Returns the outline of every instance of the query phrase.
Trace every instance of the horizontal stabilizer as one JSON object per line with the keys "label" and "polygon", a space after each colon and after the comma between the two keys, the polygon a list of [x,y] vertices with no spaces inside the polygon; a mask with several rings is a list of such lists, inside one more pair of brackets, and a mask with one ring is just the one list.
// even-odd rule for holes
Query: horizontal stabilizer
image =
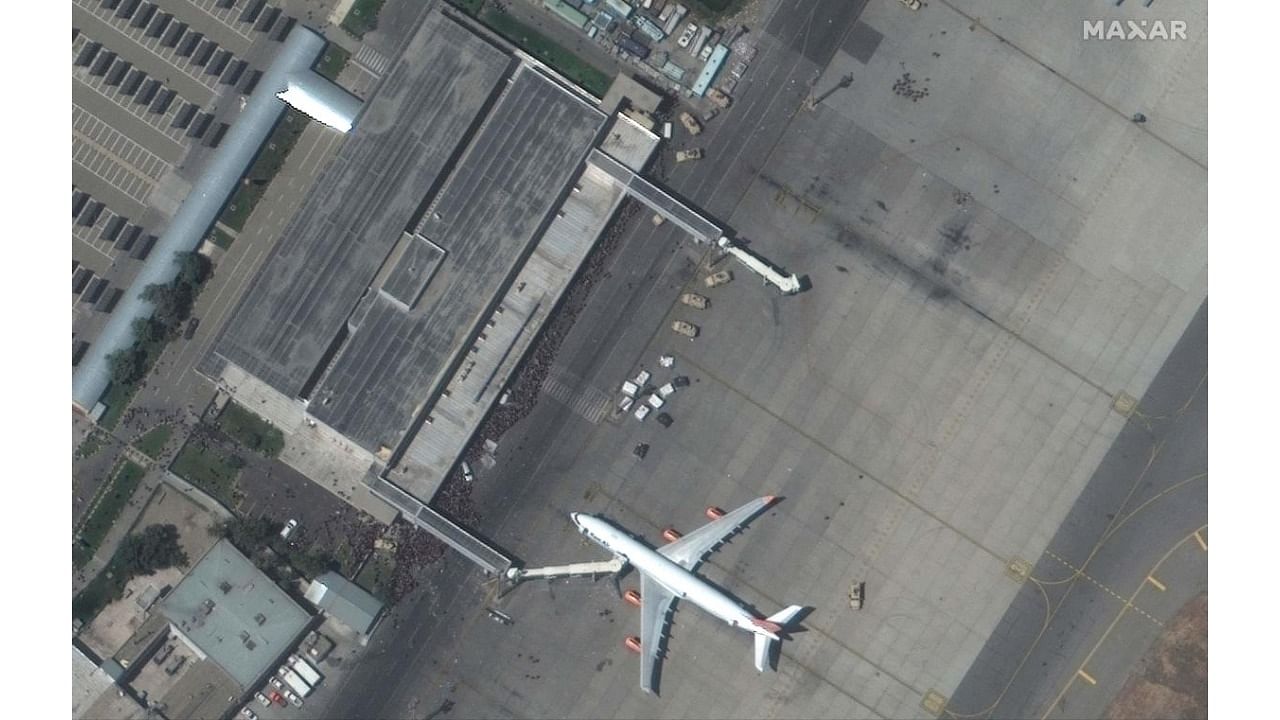
{"label": "horizontal stabilizer", "polygon": [[803,610],[803,606],[793,605],[768,617],[767,620],[779,626],[785,630],[795,617]]}
{"label": "horizontal stabilizer", "polygon": [[772,646],[776,641],[765,635],[756,634],[754,637],[754,660],[756,669],[760,672],[764,672],[771,668],[770,657]]}

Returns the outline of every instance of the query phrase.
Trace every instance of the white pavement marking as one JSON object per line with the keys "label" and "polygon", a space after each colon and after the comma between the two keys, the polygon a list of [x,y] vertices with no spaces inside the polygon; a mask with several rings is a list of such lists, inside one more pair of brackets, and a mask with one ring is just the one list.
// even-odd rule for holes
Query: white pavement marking
{"label": "white pavement marking", "polygon": [[376,77],[381,77],[386,71],[390,64],[390,60],[378,52],[368,45],[363,45],[354,58],[357,65],[371,73]]}
{"label": "white pavement marking", "polygon": [[543,384],[542,391],[548,396],[569,408],[573,412],[593,424],[598,424],[604,417],[610,406],[610,397],[593,386],[587,385],[577,382],[573,385],[580,385],[581,390],[560,380],[559,377],[572,377],[569,373],[553,370],[554,375],[547,378]]}

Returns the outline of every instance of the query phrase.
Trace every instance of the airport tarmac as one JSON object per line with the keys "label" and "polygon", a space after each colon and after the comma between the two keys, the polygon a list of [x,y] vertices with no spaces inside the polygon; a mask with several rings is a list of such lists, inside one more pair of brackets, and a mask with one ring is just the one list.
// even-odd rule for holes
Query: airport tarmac
{"label": "airport tarmac", "polygon": [[[1125,63],[1124,77],[1110,82],[1095,61],[1071,61],[1081,21],[1061,10],[1039,35],[970,3],[932,4],[918,14],[893,3],[781,2],[768,14],[757,57],[729,109],[698,139],[708,158],[670,171],[670,187],[724,220],[760,254],[812,281],[808,292],[782,298],[734,265],[735,282],[706,292],[713,305],[699,314],[676,304],[680,290],[700,284],[702,248],[673,244],[675,230],[638,222],[562,349],[553,375],[582,394],[613,393],[621,380],[668,352],[693,383],[668,401],[673,427],[589,418],[548,397],[501,441],[498,466],[476,480],[480,528],[531,566],[602,558],[572,530],[568,511],[602,513],[656,542],[663,527],[696,528],[706,505],[730,507],[767,492],[785,499],[704,565],[705,575],[766,614],[793,602],[815,608],[783,651],[778,674],[759,676],[751,666],[750,640],[695,609],[677,607],[658,700],[640,692],[638,660],[620,644],[640,623],[608,580],[526,584],[495,603],[516,620],[509,628],[487,620],[479,575],[450,555],[417,596],[399,607],[326,712],[329,716],[644,717],[913,717],[941,713],[1023,587],[1006,574],[1013,561],[1041,557],[1206,296],[1203,137],[1165,131],[1205,123],[1180,104],[1203,87],[1203,25],[1183,47],[1100,49]],[[1136,126],[1112,92],[1121,79],[1126,87],[1160,86],[1139,105],[1167,122]],[[811,112],[800,109],[805,96],[851,72],[856,81]],[[676,317],[699,323],[704,333],[691,343],[665,327]],[[847,593],[854,582],[866,582],[866,607],[852,610]],[[652,445],[643,461],[630,454],[638,441]],[[932,93],[914,101],[899,82]]]}

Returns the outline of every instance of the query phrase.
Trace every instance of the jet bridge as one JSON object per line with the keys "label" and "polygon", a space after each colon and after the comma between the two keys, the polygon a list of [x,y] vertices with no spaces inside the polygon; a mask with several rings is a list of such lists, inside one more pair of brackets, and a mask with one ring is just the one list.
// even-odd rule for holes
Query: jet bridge
{"label": "jet bridge", "polygon": [[506,578],[514,584],[528,579],[588,576],[592,577],[616,573],[624,567],[625,563],[620,557],[605,561],[579,563],[557,566],[549,566],[538,568],[531,568],[511,567],[506,572]]}
{"label": "jet bridge", "polygon": [[713,243],[733,256],[751,271],[786,294],[794,294],[801,289],[800,279],[794,274],[784,275],[770,264],[726,237],[720,227],[700,213],[599,149],[592,149],[587,162],[608,174],[629,196],[638,200],[691,235],[699,242]]}

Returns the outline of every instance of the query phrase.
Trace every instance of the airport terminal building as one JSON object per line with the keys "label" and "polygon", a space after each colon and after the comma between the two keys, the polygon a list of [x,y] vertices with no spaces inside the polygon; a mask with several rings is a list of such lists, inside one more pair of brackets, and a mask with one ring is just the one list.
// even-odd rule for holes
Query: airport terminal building
{"label": "airport terminal building", "polygon": [[198,369],[229,395],[274,423],[291,437],[284,459],[319,482],[328,457],[362,470],[357,488],[334,492],[360,507],[386,502],[410,516],[424,509],[453,467],[592,247],[629,191],[618,168],[640,173],[656,149],[658,137],[622,115],[611,117],[590,97],[537,62],[445,11],[431,11],[365,106],[364,112],[253,280]]}

